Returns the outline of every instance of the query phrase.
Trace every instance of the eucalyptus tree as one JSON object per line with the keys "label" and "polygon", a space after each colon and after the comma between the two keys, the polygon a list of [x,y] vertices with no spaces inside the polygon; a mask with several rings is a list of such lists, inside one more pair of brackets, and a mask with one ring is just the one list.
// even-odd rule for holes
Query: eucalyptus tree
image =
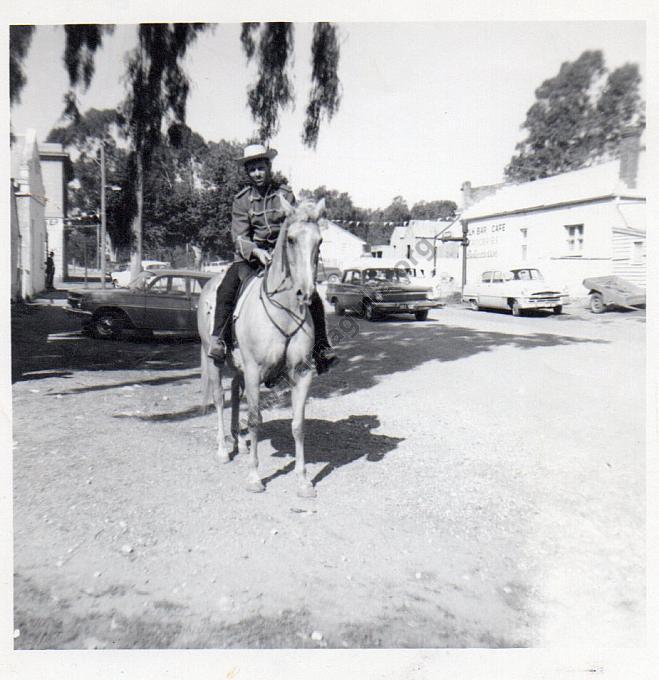
{"label": "eucalyptus tree", "polygon": [[23,62],[28,53],[33,34],[35,27],[31,25],[12,25],[10,28],[9,39],[10,57],[9,70],[10,92],[10,103],[13,104],[20,102],[20,98],[21,92],[27,81],[23,66]]}
{"label": "eucalyptus tree", "polygon": [[[142,226],[144,206],[144,179],[154,152],[162,140],[163,128],[176,129],[184,124],[189,85],[181,60],[200,32],[208,28],[208,23],[146,23],[137,25],[137,46],[128,54],[125,78],[127,97],[118,108],[130,150],[128,169],[128,190],[122,197],[123,204],[133,214],[131,268],[137,271],[142,257]],[[289,72],[294,50],[294,28],[292,23],[264,23],[250,22],[242,25],[241,42],[248,59],[258,58],[257,79],[247,93],[249,110],[259,127],[259,137],[264,142],[270,140],[278,130],[280,112],[293,102],[295,96]],[[338,70],[340,49],[337,29],[333,24],[322,22],[314,24],[311,48],[311,83],[302,138],[307,146],[316,147],[322,119],[330,120],[338,109],[340,101]],[[65,25],[65,42],[64,61],[72,88],[65,94],[65,115],[72,120],[80,118],[75,90],[88,88],[94,74],[94,58],[106,35],[114,30],[110,24]],[[22,66],[29,47],[33,27],[11,27],[12,104],[19,100],[20,92],[26,81]]]}
{"label": "eucalyptus tree", "polygon": [[[259,125],[259,136],[263,142],[270,140],[278,132],[280,112],[293,103],[295,97],[293,85],[288,73],[294,51],[294,25],[286,22],[261,23],[249,22],[242,25],[241,41],[248,60],[258,58],[258,78],[248,91],[248,104],[253,117]],[[303,141],[308,147],[316,148],[321,122],[324,117],[329,121],[338,110],[340,103],[340,86],[338,72],[340,49],[337,27],[327,21],[314,24],[311,47],[311,83],[302,136]]]}
{"label": "eucalyptus tree", "polygon": [[126,78],[128,89],[127,97],[122,107],[126,132],[131,148],[129,167],[130,185],[135,188],[133,195],[129,197],[134,214],[132,230],[131,269],[135,276],[141,268],[142,252],[142,226],[144,202],[144,178],[155,150],[161,142],[163,124],[168,123],[173,126],[185,124],[186,103],[189,91],[189,82],[181,63],[188,49],[199,33],[207,28],[208,24],[192,23],[169,24],[139,24],[138,29],[138,44],[129,54]]}
{"label": "eucalyptus tree", "polygon": [[516,152],[505,169],[506,178],[514,182],[530,181],[587,166],[595,162],[617,156],[622,130],[628,124],[644,120],[644,106],[639,92],[640,76],[637,64],[626,64],[611,72],[607,69],[602,51],[584,51],[575,61],[562,63],[557,75],[544,81],[535,91],[536,100],[529,109],[522,127],[527,133],[527,137],[516,145]]}

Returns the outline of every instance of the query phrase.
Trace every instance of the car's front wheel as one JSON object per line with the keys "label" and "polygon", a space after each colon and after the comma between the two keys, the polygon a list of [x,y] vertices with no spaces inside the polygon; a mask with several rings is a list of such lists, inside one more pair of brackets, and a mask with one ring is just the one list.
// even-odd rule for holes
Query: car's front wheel
{"label": "car's front wheel", "polygon": [[337,316],[343,316],[345,313],[345,309],[342,304],[337,300],[339,299],[334,299],[333,302],[334,311]]}
{"label": "car's front wheel", "polygon": [[126,325],[126,319],[120,312],[109,310],[97,313],[93,318],[90,329],[93,336],[99,339],[111,339],[120,337],[122,331]]}
{"label": "car's front wheel", "polygon": [[592,293],[590,296],[590,309],[592,313],[599,314],[605,312],[606,306],[604,303],[603,296],[599,293]]}
{"label": "car's front wheel", "polygon": [[518,301],[517,300],[513,300],[511,307],[512,315],[515,316],[521,316],[522,311]]}
{"label": "car's front wheel", "polygon": [[423,321],[427,320],[428,316],[428,310],[419,310],[415,312],[415,319],[418,321]]}
{"label": "car's front wheel", "polygon": [[470,309],[473,311],[479,311],[480,307],[477,300],[472,298],[469,302]]}
{"label": "car's front wheel", "polygon": [[363,307],[363,314],[366,320],[371,321],[375,320],[376,316],[375,310],[373,305],[370,300],[365,300]]}
{"label": "car's front wheel", "polygon": [[555,315],[559,315],[562,314],[563,309],[562,305],[557,305],[559,306],[554,307],[553,312]]}

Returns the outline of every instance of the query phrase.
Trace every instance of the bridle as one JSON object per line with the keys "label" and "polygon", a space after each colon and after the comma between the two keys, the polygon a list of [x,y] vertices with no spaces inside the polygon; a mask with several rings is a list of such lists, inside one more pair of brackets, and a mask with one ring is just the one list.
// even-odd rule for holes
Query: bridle
{"label": "bridle", "polygon": [[[285,305],[275,299],[275,295],[288,289],[283,286],[278,287],[272,291],[268,291],[268,276],[271,265],[271,263],[264,268],[263,279],[260,290],[260,299],[267,316],[271,322],[283,336],[286,340],[286,346],[290,342],[291,338],[301,329],[307,318],[306,314],[300,315]],[[267,303],[278,309],[283,311],[296,322],[293,330],[287,331],[275,320]],[[292,282],[291,269],[286,246],[281,249],[281,255],[283,262],[285,275],[284,280]],[[287,224],[281,228],[288,228]]]}

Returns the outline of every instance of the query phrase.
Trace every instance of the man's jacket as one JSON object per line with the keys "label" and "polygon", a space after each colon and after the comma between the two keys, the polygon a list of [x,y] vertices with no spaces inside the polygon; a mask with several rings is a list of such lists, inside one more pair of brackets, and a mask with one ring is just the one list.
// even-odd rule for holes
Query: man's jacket
{"label": "man's jacket", "polygon": [[252,255],[253,250],[257,247],[270,251],[274,248],[280,229],[286,217],[281,205],[280,196],[284,197],[289,203],[295,204],[295,198],[291,189],[285,185],[277,187],[270,185],[263,197],[255,187],[251,186],[246,187],[235,196],[232,209],[232,233],[235,249],[235,261],[249,261]]}

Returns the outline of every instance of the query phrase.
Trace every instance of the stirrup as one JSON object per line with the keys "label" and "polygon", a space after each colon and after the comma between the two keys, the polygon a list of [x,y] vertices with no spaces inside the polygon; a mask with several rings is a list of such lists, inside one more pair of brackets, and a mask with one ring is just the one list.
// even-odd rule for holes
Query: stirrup
{"label": "stirrup", "polygon": [[217,337],[213,336],[211,344],[209,348],[208,355],[215,363],[217,365],[222,365],[226,360],[229,350],[225,341]]}
{"label": "stirrup", "polygon": [[316,369],[318,374],[322,374],[328,371],[333,366],[339,362],[339,358],[334,351],[332,347],[328,346],[321,346],[316,349],[313,354],[315,361]]}

